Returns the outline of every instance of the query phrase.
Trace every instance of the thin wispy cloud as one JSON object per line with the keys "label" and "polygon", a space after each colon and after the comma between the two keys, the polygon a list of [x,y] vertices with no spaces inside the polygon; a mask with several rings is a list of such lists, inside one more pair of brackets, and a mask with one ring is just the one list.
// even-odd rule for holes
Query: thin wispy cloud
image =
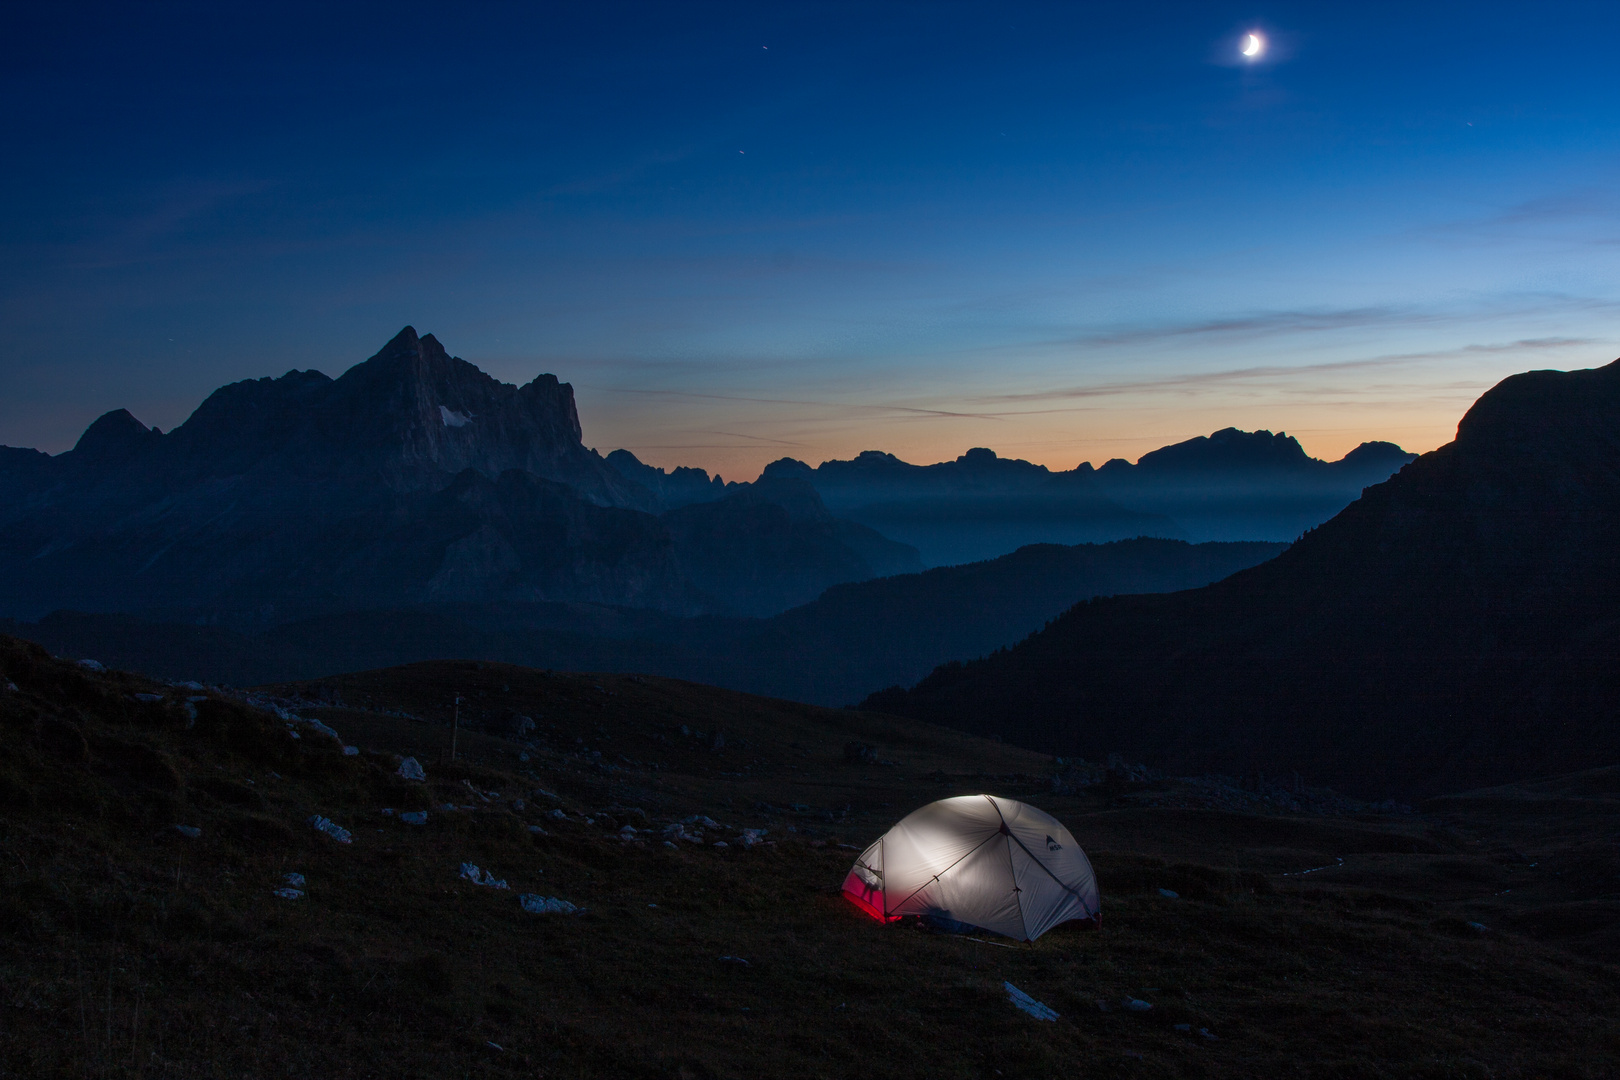
{"label": "thin wispy cloud", "polygon": [[[1453,359],[1467,356],[1536,351],[1550,351],[1596,344],[1599,339],[1587,338],[1549,337],[1490,344],[1473,344],[1450,349],[1417,351],[1346,360],[1294,365],[1259,365],[1202,372],[1182,372],[1149,379],[1129,380],[1070,386],[1021,393],[978,396],[969,400],[989,403],[1102,397],[1183,390],[1193,390],[1230,384],[1282,379],[1306,379],[1331,373],[1354,372],[1396,367],[1427,360]],[[1323,386],[1323,392],[1338,392],[1336,388]]]}

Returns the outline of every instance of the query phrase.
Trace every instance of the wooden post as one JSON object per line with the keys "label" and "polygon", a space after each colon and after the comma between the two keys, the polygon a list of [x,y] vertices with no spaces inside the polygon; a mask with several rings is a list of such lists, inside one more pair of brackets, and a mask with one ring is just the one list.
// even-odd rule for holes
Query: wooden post
{"label": "wooden post", "polygon": [[459,728],[459,706],[460,698],[458,693],[454,699],[453,727],[452,732],[451,761],[455,760],[457,753],[457,743]]}

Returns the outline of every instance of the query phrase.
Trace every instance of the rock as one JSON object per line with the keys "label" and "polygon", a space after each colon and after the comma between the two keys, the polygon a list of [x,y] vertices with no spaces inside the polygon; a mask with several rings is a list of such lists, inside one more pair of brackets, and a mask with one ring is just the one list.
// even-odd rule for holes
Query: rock
{"label": "rock", "polygon": [[487,887],[504,890],[510,887],[505,880],[495,878],[493,874],[487,871],[481,871],[479,867],[470,863],[461,863],[459,876],[476,884]]}
{"label": "rock", "polygon": [[425,771],[419,762],[413,757],[406,757],[400,763],[397,774],[402,778],[409,781],[426,781]]}
{"label": "rock", "polygon": [[426,825],[428,818],[428,813],[425,811],[408,811],[399,814],[399,818],[402,823],[410,825]]}
{"label": "rock", "polygon": [[189,838],[200,838],[203,830],[199,827],[177,824],[173,826],[174,831]]}
{"label": "rock", "polygon": [[102,664],[95,660],[86,658],[78,661],[77,663],[79,667],[95,672],[103,672],[107,669]]}
{"label": "rock", "polygon": [[1056,1021],[1060,1016],[1049,1007],[1035,1000],[1009,982],[1004,981],[1003,986],[1008,995],[1008,999],[1016,1007],[1037,1019],[1048,1021]]}
{"label": "rock", "polygon": [[1152,1010],[1153,1006],[1148,1002],[1135,998],[1127,997],[1121,1003],[1124,1008],[1130,1011],[1137,1012],[1146,1012]]}
{"label": "rock", "polygon": [[520,898],[520,905],[524,911],[533,914],[575,914],[582,910],[570,902],[554,897],[550,898],[535,894],[522,894]]}
{"label": "rock", "polygon": [[1175,891],[1163,888],[1158,888],[1158,894],[1163,898],[1174,900],[1179,899],[1179,894]]}
{"label": "rock", "polygon": [[295,900],[304,898],[305,893],[298,889],[287,887],[273,890],[273,895],[284,899]]}
{"label": "rock", "polygon": [[317,831],[327,835],[339,843],[348,844],[352,842],[352,833],[326,818],[319,815],[313,815],[308,820],[308,824]]}
{"label": "rock", "polygon": [[297,888],[305,887],[306,881],[304,874],[292,872],[285,875],[285,881],[286,885]]}
{"label": "rock", "polygon": [[750,966],[749,961],[740,957],[728,955],[724,955],[718,958],[720,962],[737,966],[747,967]]}

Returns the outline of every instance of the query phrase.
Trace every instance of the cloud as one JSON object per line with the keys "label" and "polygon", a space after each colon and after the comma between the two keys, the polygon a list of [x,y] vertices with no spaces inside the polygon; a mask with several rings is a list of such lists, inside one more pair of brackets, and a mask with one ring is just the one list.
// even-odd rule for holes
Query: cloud
{"label": "cloud", "polygon": [[736,395],[707,394],[694,392],[617,387],[607,388],[617,393],[655,396],[682,400],[705,401],[718,401],[820,408],[844,411],[851,410],[918,415],[932,417],[997,420],[1002,418],[1001,414],[937,409],[882,403],[869,404],[798,399],[752,397]]}
{"label": "cloud", "polygon": [[[986,403],[1096,398],[1151,392],[1182,390],[1192,391],[1207,387],[1280,379],[1295,379],[1326,374],[1403,366],[1416,362],[1526,351],[1547,351],[1599,344],[1600,338],[1547,337],[1523,339],[1505,343],[1475,344],[1449,349],[1396,353],[1356,359],[1297,365],[1258,365],[1205,372],[1177,373],[1158,378],[1078,385],[1024,393],[983,396],[970,399]],[[1316,387],[1316,393],[1323,394],[1343,393],[1333,387]],[[1003,416],[1026,414],[1021,412],[999,414]]]}

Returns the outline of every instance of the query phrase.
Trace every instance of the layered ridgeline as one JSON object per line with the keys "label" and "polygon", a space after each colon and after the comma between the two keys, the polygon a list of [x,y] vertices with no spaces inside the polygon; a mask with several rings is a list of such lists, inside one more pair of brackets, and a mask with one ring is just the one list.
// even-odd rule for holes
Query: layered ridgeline
{"label": "layered ridgeline", "polygon": [[221,627],[157,623],[127,616],[57,612],[34,624],[0,620],[0,631],[38,641],[58,655],[84,657],[163,678],[247,685],[317,677],[422,660],[465,658],[500,660],[537,668],[657,674],[823,705],[846,705],[882,687],[915,681],[946,660],[983,655],[1027,636],[1080,598],[1129,592],[1160,592],[1200,586],[1276,555],[1285,545],[1255,542],[1202,544],[1145,538],[1100,545],[1026,547],[1001,559],[831,587],[814,601],[767,619],[681,617],[655,611],[581,603],[434,603],[403,610],[368,610],[307,618],[248,634]]}
{"label": "layered ridgeline", "polygon": [[237,383],[216,390],[181,427],[165,435],[121,410],[103,416],[63,455],[0,447],[0,613],[31,618],[55,609],[136,612],[254,627],[328,612],[432,602],[590,601],[685,613],[768,614],[810,600],[831,584],[918,569],[916,551],[829,513],[808,484],[788,480],[719,492],[720,498],[665,514],[668,502],[584,447],[571,387],[546,374],[521,387],[499,382],[407,327],[377,354],[334,380],[314,370]]}
{"label": "layered ridgeline", "polygon": [[[768,465],[763,477],[809,483],[832,512],[918,548],[926,565],[949,565],[996,557],[1031,543],[1079,544],[1142,536],[1211,540],[1264,540],[1288,542],[1334,515],[1370,485],[1381,482],[1416,456],[1388,442],[1366,442],[1335,463],[1312,458],[1289,435],[1227,429],[1148,452],[1135,464],[1115,458],[1096,470],[1088,463],[1060,472],[976,447],[954,460],[920,467],[878,450],[813,467],[788,457]],[[646,466],[627,451],[617,450],[606,459],[624,475],[676,502],[693,503],[720,497],[726,488],[697,469],[681,468],[669,473]]]}
{"label": "layered ridgeline", "polygon": [[1363,794],[1427,793],[1616,762],[1620,754],[1620,449],[1620,361],[1597,370],[1527,373],[1507,379],[1482,397],[1460,422],[1455,441],[1418,459],[1273,560],[1203,589],[1170,595],[1119,597],[1083,603],[1017,647],[974,663],[942,667],[911,690],[875,694],[866,706],[997,735],[1025,745],[1094,758],[1115,751],[1178,771],[1301,773]]}

